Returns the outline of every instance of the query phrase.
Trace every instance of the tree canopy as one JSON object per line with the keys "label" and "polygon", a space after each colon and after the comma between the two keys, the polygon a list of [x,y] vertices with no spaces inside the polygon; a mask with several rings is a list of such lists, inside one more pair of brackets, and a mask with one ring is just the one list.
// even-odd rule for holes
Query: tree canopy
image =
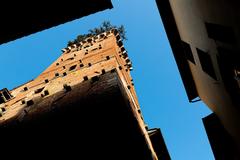
{"label": "tree canopy", "polygon": [[72,41],[70,41],[68,42],[68,46],[70,46],[76,43],[80,42],[89,37],[98,35],[105,32],[110,31],[112,29],[117,29],[119,33],[122,40],[127,40],[126,33],[125,29],[123,25],[119,26],[112,25],[110,22],[111,21],[104,21],[100,26],[93,29],[90,29],[88,33],[86,34],[82,34],[77,36],[77,38]]}

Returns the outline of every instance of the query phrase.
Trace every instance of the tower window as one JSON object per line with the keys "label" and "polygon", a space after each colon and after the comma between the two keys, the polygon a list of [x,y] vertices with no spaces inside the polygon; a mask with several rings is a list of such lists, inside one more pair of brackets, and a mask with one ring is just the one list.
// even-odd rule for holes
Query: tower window
{"label": "tower window", "polygon": [[0,104],[5,103],[5,99],[1,93],[0,94]]}
{"label": "tower window", "polygon": [[120,40],[120,35],[117,35],[116,38],[118,40]]}
{"label": "tower window", "polygon": [[125,50],[125,48],[123,46],[121,49],[121,52],[124,52]]}
{"label": "tower window", "polygon": [[55,73],[55,77],[58,77],[59,75],[59,73]]}
{"label": "tower window", "polygon": [[1,108],[2,112],[5,112],[7,110],[5,109],[7,108],[3,107]]}
{"label": "tower window", "polygon": [[127,52],[125,50],[122,55],[123,55],[123,58],[127,58],[128,56]]}
{"label": "tower window", "polygon": [[118,43],[117,43],[119,47],[122,47],[123,45],[122,41],[118,41]]}
{"label": "tower window", "polygon": [[89,77],[85,76],[83,77],[84,81],[87,81],[89,79],[87,78]]}
{"label": "tower window", "polygon": [[49,91],[47,90],[45,90],[44,93],[45,96],[49,95]]}
{"label": "tower window", "polygon": [[112,73],[116,72],[116,70],[114,69],[112,69],[111,72]]}
{"label": "tower window", "polygon": [[81,63],[80,66],[81,68],[84,67],[84,64]]}
{"label": "tower window", "polygon": [[73,57],[69,57],[71,58],[66,59],[66,61],[73,60],[75,59]]}
{"label": "tower window", "polygon": [[29,100],[28,102],[27,100],[27,106],[30,106],[34,104],[33,100]]}
{"label": "tower window", "polygon": [[114,34],[115,35],[119,34],[118,33],[117,29],[113,29],[112,31]]}
{"label": "tower window", "polygon": [[63,86],[66,92],[68,92],[72,90],[71,86],[70,86],[66,84],[63,85]]}
{"label": "tower window", "polygon": [[126,59],[126,63],[129,63],[130,61],[130,59]]}
{"label": "tower window", "polygon": [[[99,48],[95,48],[90,51],[94,51],[98,49]],[[99,49],[101,49],[100,46]]]}
{"label": "tower window", "polygon": [[93,83],[99,80],[99,77],[97,76],[95,76],[91,78],[92,83]]}
{"label": "tower window", "polygon": [[87,45],[83,47],[85,48],[84,49],[89,47],[91,46]]}
{"label": "tower window", "polygon": [[92,41],[91,37],[90,39],[87,40],[88,43],[91,43]]}
{"label": "tower window", "polygon": [[69,70],[70,71],[74,70],[77,66],[78,65],[74,65],[70,67]]}
{"label": "tower window", "polygon": [[26,87],[24,87],[24,91],[27,91],[29,89]]}
{"label": "tower window", "polygon": [[43,88],[40,88],[36,90],[35,89],[35,94],[37,94],[41,92],[42,92],[45,87],[41,87]]}
{"label": "tower window", "polygon": [[21,103],[24,104],[26,103],[25,100],[22,100]]}
{"label": "tower window", "polygon": [[211,57],[208,53],[201,50],[197,48],[197,51],[199,58],[203,71],[213,78],[213,79],[217,80],[217,79],[214,69],[212,62]]}
{"label": "tower window", "polygon": [[3,94],[6,99],[7,100],[11,99],[11,97],[9,93],[5,90],[4,92],[3,90]]}
{"label": "tower window", "polygon": [[102,69],[102,74],[105,74],[106,73],[105,69]]}
{"label": "tower window", "polygon": [[185,55],[188,60],[195,64],[195,62],[191,48],[189,44],[183,41],[182,42],[182,47]]}
{"label": "tower window", "polygon": [[100,38],[102,38],[106,35],[102,34],[101,33]]}

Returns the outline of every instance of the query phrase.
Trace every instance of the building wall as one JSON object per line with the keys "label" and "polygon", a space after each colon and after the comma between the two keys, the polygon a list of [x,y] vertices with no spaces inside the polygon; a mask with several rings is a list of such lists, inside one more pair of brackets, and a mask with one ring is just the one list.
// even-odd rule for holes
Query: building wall
{"label": "building wall", "polygon": [[0,44],[4,43],[41,31],[76,19],[93,14],[100,11],[113,8],[111,0],[91,0],[85,1],[73,0],[70,5],[64,1],[60,2],[60,0],[56,8],[56,2],[42,1],[26,2],[28,1],[15,2],[9,1],[5,1],[5,6],[11,6],[11,11],[19,14],[6,14],[6,12],[0,9],[0,19],[2,23],[0,27]]}
{"label": "building wall", "polygon": [[[118,74],[115,69],[114,72],[109,71],[104,74],[100,75],[98,81],[93,81],[93,78],[73,86],[71,85],[71,90],[65,91],[63,89],[54,94],[50,93],[50,95],[43,98],[38,102],[34,99],[34,104],[25,108],[27,112],[23,114],[19,120],[6,121],[4,126],[1,122],[0,131],[2,137],[0,149],[4,153],[8,152],[17,153],[15,152],[25,153],[27,147],[28,153],[44,157],[51,157],[58,158],[67,157],[71,159],[79,158],[80,159],[109,159],[141,159],[146,160],[153,159],[151,150],[144,131],[145,127],[140,121],[140,118],[133,106],[132,101],[127,93],[128,89],[123,86]],[[19,154],[19,157],[27,155],[25,154]],[[8,107],[8,112],[12,109]]]}
{"label": "building wall", "polygon": [[224,160],[228,159],[230,160],[234,159],[239,159],[239,155],[237,154],[236,147],[232,138],[229,134],[225,129],[219,120],[220,119],[216,116],[217,115],[213,113],[203,118],[203,123],[206,130],[207,135],[209,139],[210,144],[215,158],[217,160]]}
{"label": "building wall", "polygon": [[[72,121],[68,121],[73,116],[66,117],[64,111],[71,113],[68,108],[73,108],[81,106],[87,110],[85,117],[91,114],[95,116],[91,118],[100,122],[110,115],[116,114],[117,122],[126,121],[125,118],[130,110],[133,121],[138,129],[138,133],[142,138],[145,143],[146,152],[153,160],[158,159],[153,147],[145,124],[141,113],[133,83],[130,73],[132,66],[119,34],[115,29],[110,30],[99,35],[90,37],[80,42],[68,47],[64,48],[61,56],[54,62],[42,73],[35,79],[27,83],[12,90],[11,94],[13,98],[2,104],[0,107],[6,109],[0,118],[0,131],[4,131],[4,127],[15,126],[21,126],[29,128],[38,126],[43,127],[49,123],[53,123],[51,127],[55,125],[56,121],[66,121],[70,125],[78,123],[78,119]],[[116,131],[117,139],[123,135],[128,133],[127,129],[132,130],[129,120],[129,125],[125,126],[122,132]],[[128,105],[128,110],[122,111],[126,114],[119,115],[117,106],[121,108],[123,104],[118,101],[122,101]],[[95,107],[113,107],[110,109],[96,109],[91,113],[91,109]],[[112,141],[105,134],[108,127],[106,128],[104,134],[107,142]],[[117,101],[114,93],[118,91],[117,95],[122,94]],[[117,126],[110,126],[109,129],[115,128],[119,128],[116,122],[112,122]],[[85,113],[81,109],[77,109],[81,115]],[[106,120],[111,124],[112,117]],[[101,100],[101,96],[110,98]],[[58,110],[63,110],[59,116]],[[129,133],[129,135],[134,137],[133,133]],[[59,120],[55,120],[55,112],[56,116]],[[90,128],[89,131],[91,132],[94,130]],[[100,102],[95,101],[95,99],[100,100]],[[102,114],[102,120],[99,114]],[[106,105],[103,103],[107,100]],[[76,113],[73,113],[77,118]],[[68,125],[64,127],[68,128]]]}
{"label": "building wall", "polygon": [[[223,79],[220,68],[221,62],[224,67],[226,61],[228,60],[219,61],[220,54],[218,48],[220,47],[235,52],[239,52],[240,40],[240,26],[239,21],[240,15],[238,2],[235,1],[221,0],[170,0],[171,7],[182,42],[183,41],[190,45],[194,60],[195,60],[195,64],[190,61],[188,61],[196,86],[199,96],[220,118],[227,131],[233,136],[236,142],[240,145],[240,124],[239,126],[240,118],[240,103],[232,95]],[[199,51],[209,55],[211,60],[216,77],[213,76],[204,70],[204,64],[200,62]],[[224,37],[225,32],[219,32],[217,27],[213,29],[214,34],[221,35],[222,33],[223,39],[216,37],[212,36],[206,23],[216,25],[218,28],[220,25],[220,31],[226,31],[226,36]],[[235,57],[232,53],[227,52],[230,57]],[[239,92],[239,86],[236,86],[236,92]],[[229,36],[231,41],[225,41]],[[235,94],[236,97],[240,94]],[[234,36],[229,35],[233,33]]]}

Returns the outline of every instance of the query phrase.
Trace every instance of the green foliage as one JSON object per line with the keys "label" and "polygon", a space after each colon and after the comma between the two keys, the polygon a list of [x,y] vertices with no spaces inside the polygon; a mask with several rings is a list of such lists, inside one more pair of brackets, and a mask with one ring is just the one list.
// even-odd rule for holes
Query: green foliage
{"label": "green foliage", "polygon": [[118,27],[114,25],[111,24],[110,21],[104,21],[101,26],[97,27],[93,29],[90,29],[88,34],[84,34],[78,35],[76,39],[72,41],[70,41],[68,42],[68,46],[70,46],[76,43],[80,42],[89,37],[101,34],[102,33],[109,31],[114,28],[117,29],[119,33],[122,40],[127,40],[126,33],[124,26],[122,25]]}

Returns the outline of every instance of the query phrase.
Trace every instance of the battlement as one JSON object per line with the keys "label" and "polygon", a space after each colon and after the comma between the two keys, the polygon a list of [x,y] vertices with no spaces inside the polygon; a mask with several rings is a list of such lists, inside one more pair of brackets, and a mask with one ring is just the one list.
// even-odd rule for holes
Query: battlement
{"label": "battlement", "polygon": [[113,35],[118,36],[118,40],[120,40],[120,37],[118,32],[117,29],[112,29],[110,30],[97,35],[89,35],[88,37],[81,41],[73,44],[67,47],[62,49],[63,54],[64,53],[68,53],[80,50],[84,48],[86,48],[90,46],[88,45],[93,45],[93,43],[96,43],[101,41],[107,38],[113,34]]}

